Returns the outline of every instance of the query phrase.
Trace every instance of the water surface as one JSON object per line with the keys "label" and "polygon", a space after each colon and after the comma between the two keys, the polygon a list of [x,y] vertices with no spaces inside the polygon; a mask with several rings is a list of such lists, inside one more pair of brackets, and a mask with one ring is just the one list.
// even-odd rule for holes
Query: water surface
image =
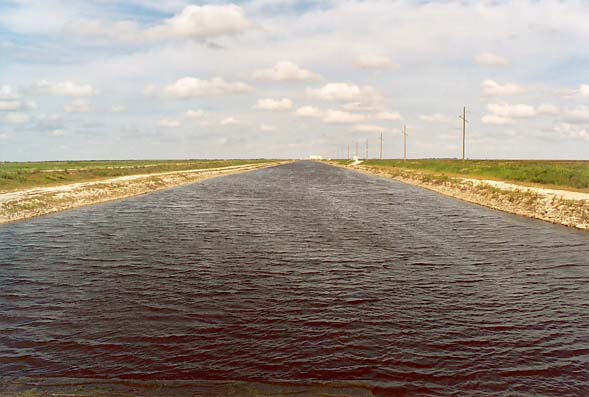
{"label": "water surface", "polygon": [[209,180],[179,188],[0,227],[0,374],[7,379],[23,377],[271,382],[350,382],[378,395],[454,395],[589,396],[589,234],[472,205],[400,183],[311,162],[302,162]]}

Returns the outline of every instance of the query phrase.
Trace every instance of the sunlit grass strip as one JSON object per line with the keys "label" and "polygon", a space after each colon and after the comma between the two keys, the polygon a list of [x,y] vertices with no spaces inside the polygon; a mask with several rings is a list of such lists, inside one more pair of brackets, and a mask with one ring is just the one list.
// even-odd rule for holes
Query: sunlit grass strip
{"label": "sunlit grass strip", "polygon": [[545,185],[549,187],[555,187],[566,188],[584,191],[589,190],[589,161],[562,161],[540,160],[434,160],[369,160],[364,162],[365,165],[388,167],[434,172],[441,175],[456,176],[468,178],[487,179]]}
{"label": "sunlit grass strip", "polygon": [[130,175],[148,174],[196,169],[205,169],[263,163],[270,160],[175,160],[155,161],[86,161],[6,163],[0,163],[0,192],[12,191],[38,187],[43,187],[82,182],[95,181],[116,177]]}

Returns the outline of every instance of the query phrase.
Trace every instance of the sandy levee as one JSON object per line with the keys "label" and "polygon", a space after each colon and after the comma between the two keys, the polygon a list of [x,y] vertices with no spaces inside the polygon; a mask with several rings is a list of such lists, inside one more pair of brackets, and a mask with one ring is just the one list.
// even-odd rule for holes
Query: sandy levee
{"label": "sandy levee", "polygon": [[495,180],[454,177],[416,170],[368,165],[361,162],[356,162],[344,167],[371,174],[389,178],[424,188],[452,197],[502,211],[576,228],[583,230],[589,230],[589,193],[530,186]]}
{"label": "sandy levee", "polygon": [[124,176],[96,181],[76,183],[57,186],[35,188],[0,194],[0,223],[6,223],[35,217],[79,207],[148,193],[200,181],[214,177],[248,171],[277,165],[281,162],[267,162],[215,168],[197,169],[157,173]]}

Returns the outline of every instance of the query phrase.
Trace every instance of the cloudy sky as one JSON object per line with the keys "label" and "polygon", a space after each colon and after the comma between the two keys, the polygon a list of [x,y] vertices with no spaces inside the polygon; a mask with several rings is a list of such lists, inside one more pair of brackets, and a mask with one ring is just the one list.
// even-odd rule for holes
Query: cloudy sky
{"label": "cloudy sky", "polygon": [[407,124],[409,157],[460,157],[462,106],[468,106],[467,156],[471,158],[537,158],[585,159],[589,158],[589,10],[585,1],[562,1],[290,0],[258,0],[230,2],[169,0],[0,0],[0,160],[111,159],[136,158],[298,158],[314,154],[347,156],[348,144],[354,155],[356,142],[363,148],[368,138],[370,156],[377,155],[378,136],[384,134],[384,157],[402,156],[402,126]]}

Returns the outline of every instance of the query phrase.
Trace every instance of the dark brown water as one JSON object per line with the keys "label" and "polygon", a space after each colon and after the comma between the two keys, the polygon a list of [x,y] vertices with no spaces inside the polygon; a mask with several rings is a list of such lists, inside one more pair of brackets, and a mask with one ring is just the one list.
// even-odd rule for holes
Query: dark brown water
{"label": "dark brown water", "polygon": [[190,380],[229,380],[259,382],[350,381],[377,394],[454,395],[589,396],[589,234],[485,209],[410,186],[316,163],[303,162],[215,179],[141,197],[80,209],[0,228],[0,374],[8,379],[16,377]]}

